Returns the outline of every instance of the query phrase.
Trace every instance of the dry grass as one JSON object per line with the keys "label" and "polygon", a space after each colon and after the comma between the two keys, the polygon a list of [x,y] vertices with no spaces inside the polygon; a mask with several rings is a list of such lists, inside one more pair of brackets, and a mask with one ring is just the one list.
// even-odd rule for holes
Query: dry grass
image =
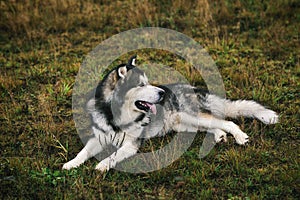
{"label": "dry grass", "polygon": [[[299,44],[300,3],[296,0],[264,1],[257,0],[211,1],[206,0],[192,1],[179,0],[171,1],[150,0],[138,1],[78,0],[52,0],[48,1],[32,0],[9,0],[0,2],[0,163],[0,175],[1,199],[100,199],[275,199],[299,199],[299,89],[300,85]],[[178,160],[162,170],[150,173],[135,175],[114,170],[104,174],[93,171],[96,160],[88,161],[85,166],[68,172],[60,170],[63,163],[74,156],[82,147],[73,122],[71,101],[72,89],[78,70],[87,53],[106,38],[125,30],[146,26],[157,26],[174,29],[186,34],[201,43],[210,53],[216,62],[222,74],[228,97],[257,100],[280,113],[280,124],[273,126],[266,126],[254,120],[237,119],[243,130],[251,135],[251,143],[246,147],[235,146],[231,137],[228,143],[217,145],[209,155],[199,160],[199,146],[203,140],[203,135],[197,136],[189,150]],[[148,49],[123,55],[115,64],[128,59],[129,54],[136,53],[140,56],[140,63],[159,63],[181,72],[187,80],[197,85],[201,83],[201,77],[191,69],[190,65],[169,52]],[[150,140],[145,147],[146,151],[159,148],[161,144],[169,142],[167,137],[163,140]]]}
{"label": "dry grass", "polygon": [[156,26],[169,27],[175,29],[185,29],[185,27],[189,27],[193,24],[198,29],[207,28],[213,21],[207,0],[195,1],[190,1],[178,0],[171,2],[164,2],[147,0],[139,1],[135,0],[125,1],[102,1],[96,2],[92,0],[83,1],[65,0],[58,1],[52,0],[46,2],[42,1],[33,1],[29,0],[21,1],[11,0],[9,1],[2,1],[0,5],[1,13],[1,20],[0,24],[1,30],[13,36],[22,36],[30,40],[42,39],[46,40],[49,33],[68,32],[72,32],[82,28],[88,30],[98,31],[103,33],[108,32],[116,32],[140,26]]}

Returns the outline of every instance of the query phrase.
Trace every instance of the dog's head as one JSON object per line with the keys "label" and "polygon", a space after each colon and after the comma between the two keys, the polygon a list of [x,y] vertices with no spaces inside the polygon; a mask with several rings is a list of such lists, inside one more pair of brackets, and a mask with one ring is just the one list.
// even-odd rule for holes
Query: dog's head
{"label": "dog's head", "polygon": [[138,119],[142,120],[146,115],[156,114],[157,112],[156,104],[162,101],[165,93],[163,89],[153,86],[149,84],[148,79],[145,73],[141,70],[135,66],[136,57],[134,56],[129,60],[127,64],[120,65],[113,70],[106,78],[106,80],[103,85],[106,101],[111,103],[111,107],[114,119],[118,125],[122,125],[130,123],[138,120]]}

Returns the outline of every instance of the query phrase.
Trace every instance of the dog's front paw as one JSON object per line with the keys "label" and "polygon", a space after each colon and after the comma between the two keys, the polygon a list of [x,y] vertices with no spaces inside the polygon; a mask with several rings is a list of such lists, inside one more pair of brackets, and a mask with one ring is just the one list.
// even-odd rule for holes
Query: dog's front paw
{"label": "dog's front paw", "polygon": [[279,118],[277,114],[274,111],[267,109],[266,110],[260,111],[256,114],[255,113],[255,117],[261,121],[266,124],[274,124],[278,122],[278,118]]}
{"label": "dog's front paw", "polygon": [[62,168],[62,169],[67,170],[71,170],[69,169],[75,168],[79,166],[79,164],[77,164],[77,163],[73,161],[68,161],[70,162],[65,163]]}
{"label": "dog's front paw", "polygon": [[109,169],[109,164],[105,163],[106,162],[101,161],[96,167],[95,169],[100,171],[103,172],[107,172]]}

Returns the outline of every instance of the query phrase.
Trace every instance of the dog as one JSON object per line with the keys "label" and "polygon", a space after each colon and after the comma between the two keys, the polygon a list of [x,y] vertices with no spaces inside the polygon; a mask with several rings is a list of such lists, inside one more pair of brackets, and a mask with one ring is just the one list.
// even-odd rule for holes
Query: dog
{"label": "dog", "polygon": [[76,168],[90,158],[95,156],[100,153],[109,145],[113,145],[117,150],[98,164],[95,169],[102,171],[107,171],[115,166],[122,161],[136,154],[141,146],[142,140],[158,136],[163,136],[171,131],[180,132],[188,132],[207,131],[213,134],[215,142],[226,141],[226,134],[229,133],[233,135],[237,144],[244,145],[249,141],[248,135],[241,130],[234,122],[225,120],[225,117],[234,118],[241,116],[255,118],[266,124],[274,124],[278,122],[278,115],[273,111],[264,107],[256,102],[247,100],[241,100],[231,101],[186,84],[175,84],[155,86],[150,84],[145,73],[135,65],[136,55],[129,59],[128,64],[122,64],[116,67],[108,73],[98,85],[94,91],[94,95],[87,103],[87,110],[91,118],[91,135],[85,146],[78,154],[75,158],[63,165],[63,169],[67,169]]}

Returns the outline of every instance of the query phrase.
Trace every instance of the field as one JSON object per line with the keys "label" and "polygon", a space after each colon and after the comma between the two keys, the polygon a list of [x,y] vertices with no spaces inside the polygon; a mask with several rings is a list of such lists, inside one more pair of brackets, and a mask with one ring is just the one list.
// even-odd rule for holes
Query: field
{"label": "field", "polygon": [[[44,1],[38,0],[9,0],[0,2],[0,183],[0,199],[300,199],[299,139],[300,127],[300,38],[300,2],[296,0],[261,1],[257,0],[224,0],[210,1],[204,0],[194,1],[176,0],[172,1],[150,0],[139,1],[79,0]],[[139,174],[134,174],[111,170],[105,174],[94,170],[97,160],[93,159],[76,169],[68,171],[62,170],[62,164],[75,156],[83,146],[75,127],[72,114],[72,91],[77,73],[86,55],[104,40],[120,32],[136,28],[150,26],[169,28],[183,33],[197,41],[207,50],[216,63],[222,76],[226,90],[226,97],[233,99],[252,99],[262,103],[280,114],[280,123],[268,126],[257,121],[241,118],[233,120],[250,136],[251,142],[246,146],[237,146],[231,136],[228,142],[219,144],[204,158],[199,159],[199,149],[205,134],[198,134],[189,150],[172,164],[158,171]],[[143,63],[152,60],[173,67],[184,75],[189,81],[197,86],[200,82],[201,77],[169,52],[144,50],[137,53]],[[160,145],[159,140],[153,140],[154,146]],[[125,54],[120,60],[128,59]]]}

